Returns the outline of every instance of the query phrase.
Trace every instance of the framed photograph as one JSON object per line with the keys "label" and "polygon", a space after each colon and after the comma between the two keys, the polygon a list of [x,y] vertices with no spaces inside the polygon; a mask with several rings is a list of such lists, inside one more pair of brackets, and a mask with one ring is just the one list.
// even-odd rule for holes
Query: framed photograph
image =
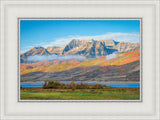
{"label": "framed photograph", "polygon": [[[141,89],[142,81],[141,77],[142,69],[141,54],[142,50],[141,43],[141,19],[136,18],[134,19],[112,19],[80,18],[70,18],[42,19],[33,19],[19,19],[19,40],[20,44],[19,69],[20,76],[19,81],[19,101],[34,101],[38,100],[43,101],[92,101],[141,101],[141,95],[142,97]],[[48,40],[43,40],[48,37]]]}
{"label": "framed photograph", "polygon": [[118,1],[69,1],[36,1],[1,1],[1,79],[1,119],[91,119],[160,119],[159,112],[159,54],[159,1]]}

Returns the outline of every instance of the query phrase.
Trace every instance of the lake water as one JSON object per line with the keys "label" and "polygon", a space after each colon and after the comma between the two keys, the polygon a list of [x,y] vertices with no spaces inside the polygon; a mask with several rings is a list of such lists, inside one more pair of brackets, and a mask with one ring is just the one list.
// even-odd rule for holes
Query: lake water
{"label": "lake water", "polygon": [[[99,83],[97,84],[101,84],[113,87],[140,87],[140,84],[138,83],[110,83],[96,82],[83,82],[86,84],[93,85]],[[23,87],[42,87],[44,83],[42,82],[31,82],[29,83],[20,83],[20,86]],[[60,83],[68,84],[71,82],[62,82]],[[77,83],[81,83],[79,82],[74,82]]]}

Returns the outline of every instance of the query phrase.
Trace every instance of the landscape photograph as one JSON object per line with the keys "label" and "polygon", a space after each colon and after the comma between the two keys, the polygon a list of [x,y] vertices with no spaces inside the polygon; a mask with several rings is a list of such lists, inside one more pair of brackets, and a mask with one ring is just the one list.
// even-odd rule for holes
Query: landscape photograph
{"label": "landscape photograph", "polygon": [[123,19],[64,19],[47,19],[19,19],[19,41],[20,45],[19,66],[19,100],[56,100],[127,100],[141,100],[141,57],[140,24],[140,20],[136,19],[127,20]]}

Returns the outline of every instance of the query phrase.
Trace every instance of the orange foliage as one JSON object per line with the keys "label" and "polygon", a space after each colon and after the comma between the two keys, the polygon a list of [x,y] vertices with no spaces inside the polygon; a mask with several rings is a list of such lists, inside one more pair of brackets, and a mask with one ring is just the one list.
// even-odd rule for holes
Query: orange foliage
{"label": "orange foliage", "polygon": [[105,67],[117,65],[122,65],[133,62],[140,60],[140,51],[138,50],[134,50],[136,51],[132,51],[124,53],[118,53],[116,59],[106,60],[106,56],[103,56],[98,58],[86,60],[81,62],[73,59],[71,60],[57,60],[46,62],[38,62],[30,64],[20,64],[21,74],[24,74],[32,72],[39,72],[37,71],[46,72],[57,72],[69,70],[71,69],[80,67],[80,68],[84,69],[88,67],[95,66],[104,66],[104,68],[100,70],[103,72],[110,68],[107,68]]}

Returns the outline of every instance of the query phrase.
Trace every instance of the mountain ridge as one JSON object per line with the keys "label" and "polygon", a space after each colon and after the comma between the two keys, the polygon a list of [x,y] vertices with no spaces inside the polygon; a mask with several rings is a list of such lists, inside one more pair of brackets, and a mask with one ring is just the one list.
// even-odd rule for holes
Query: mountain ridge
{"label": "mountain ridge", "polygon": [[112,39],[100,40],[96,40],[89,38],[91,39],[83,39],[81,40],[77,39],[73,39],[68,43],[64,46],[59,47],[55,46],[51,46],[46,48],[40,47],[34,47],[30,49],[24,53],[20,55],[21,64],[27,62],[27,57],[37,55],[50,55],[55,54],[60,56],[73,55],[79,55],[84,56],[87,58],[94,58],[98,56],[105,56],[111,54],[115,52],[126,52],[135,50],[139,50],[140,48],[140,47],[139,43],[134,43],[122,42],[118,42]]}

